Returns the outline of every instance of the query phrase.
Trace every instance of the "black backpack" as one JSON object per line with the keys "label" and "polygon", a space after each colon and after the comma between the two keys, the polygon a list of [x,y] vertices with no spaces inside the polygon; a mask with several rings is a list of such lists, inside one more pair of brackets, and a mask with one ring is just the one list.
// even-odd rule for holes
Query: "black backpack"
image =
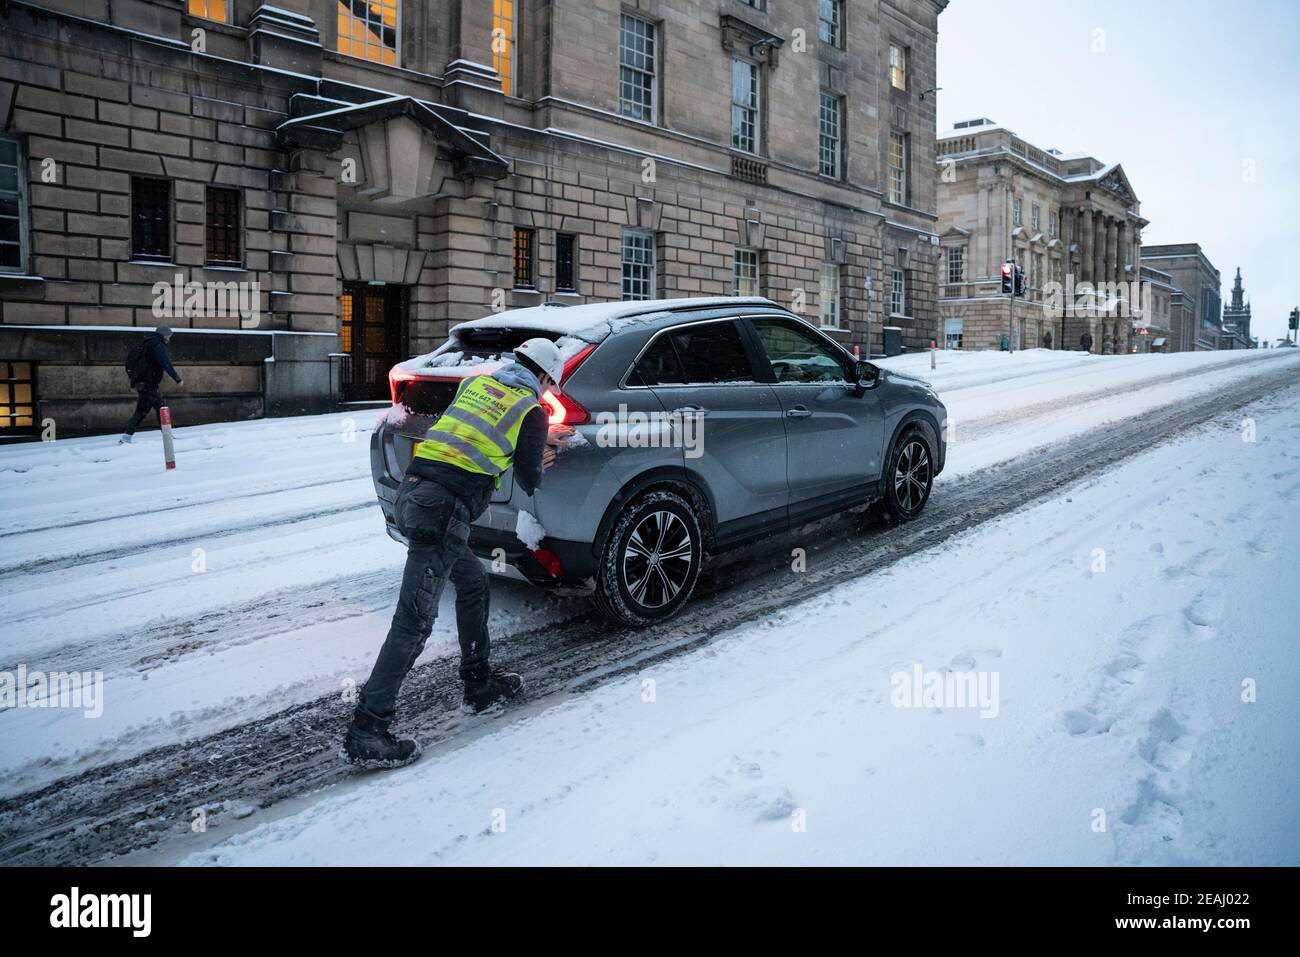
{"label": "black backpack", "polygon": [[125,361],[125,369],[132,387],[144,379],[150,367],[149,346],[148,336],[142,338],[130,350]]}

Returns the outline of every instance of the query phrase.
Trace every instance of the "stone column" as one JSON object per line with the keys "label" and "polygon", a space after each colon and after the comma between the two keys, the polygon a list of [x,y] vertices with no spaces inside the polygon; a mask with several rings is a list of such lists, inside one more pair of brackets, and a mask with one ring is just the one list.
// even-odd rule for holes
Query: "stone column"
{"label": "stone column", "polygon": [[1106,269],[1107,281],[1113,283],[1119,282],[1118,232],[1118,226],[1115,219],[1108,217],[1106,221]]}
{"label": "stone column", "polygon": [[1093,238],[1093,279],[1095,283],[1105,282],[1107,278],[1105,253],[1106,249],[1106,233],[1105,228],[1106,218],[1098,212],[1093,218],[1094,233]]}
{"label": "stone column", "polygon": [[1093,214],[1092,209],[1084,208],[1082,212],[1081,259],[1081,281],[1093,282],[1093,241],[1094,237]]}

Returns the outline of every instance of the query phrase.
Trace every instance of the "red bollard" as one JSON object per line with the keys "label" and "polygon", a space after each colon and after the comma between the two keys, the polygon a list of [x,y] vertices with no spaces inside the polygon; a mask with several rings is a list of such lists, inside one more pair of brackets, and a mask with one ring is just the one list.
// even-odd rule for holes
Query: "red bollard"
{"label": "red bollard", "polygon": [[165,468],[169,470],[176,468],[170,411],[168,407],[164,406],[159,409],[159,418],[163,442]]}

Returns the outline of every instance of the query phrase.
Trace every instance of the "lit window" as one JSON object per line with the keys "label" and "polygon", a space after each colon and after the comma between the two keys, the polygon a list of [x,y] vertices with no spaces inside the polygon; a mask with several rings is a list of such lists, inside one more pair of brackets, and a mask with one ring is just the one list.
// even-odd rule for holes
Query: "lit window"
{"label": "lit window", "polygon": [[964,246],[948,246],[947,251],[947,280],[948,284],[962,283],[964,274]]}
{"label": "lit window", "polygon": [[825,263],[821,265],[820,288],[820,323],[823,327],[834,328],[840,328],[840,267],[832,263]]}
{"label": "lit window", "polygon": [[842,107],[840,98],[831,94],[821,93],[819,128],[819,171],[821,175],[838,179],[841,174],[841,123]]}
{"label": "lit window", "polygon": [[513,258],[513,272],[515,288],[526,289],[535,289],[534,266],[534,230],[525,228],[515,228],[514,233]]}
{"label": "lit window", "polygon": [[619,54],[620,58],[620,111],[623,116],[650,122],[655,121],[656,85],[656,25],[623,14],[621,21]]}
{"label": "lit window", "polygon": [[228,5],[227,0],[188,0],[188,11],[191,15],[227,23],[228,17]]}
{"label": "lit window", "polygon": [[627,301],[652,299],[655,286],[655,265],[654,234],[647,231],[627,230],[622,233],[621,252],[621,265],[622,299]]}
{"label": "lit window", "polygon": [[0,361],[0,435],[9,437],[36,434],[35,364],[27,362],[14,362]]}
{"label": "lit window", "polygon": [[891,86],[899,90],[907,90],[907,48],[891,44],[889,54],[889,73]]}
{"label": "lit window", "polygon": [[732,147],[747,152],[756,153],[759,139],[759,70],[757,64],[735,57],[732,64]]}
{"label": "lit window", "polygon": [[842,44],[843,0],[819,0],[819,41],[838,48]]}
{"label": "lit window", "polygon": [[24,220],[23,185],[24,166],[17,139],[0,136],[0,271],[21,272],[25,267],[26,259],[23,248],[23,224]]}
{"label": "lit window", "polygon": [[338,51],[343,54],[389,65],[398,65],[399,0],[338,0]]}
{"label": "lit window", "polygon": [[735,250],[733,270],[734,292],[735,296],[755,296],[759,294],[759,253],[757,249],[740,247]]}
{"label": "lit window", "polygon": [[889,140],[888,171],[888,193],[889,202],[900,205],[905,204],[907,195],[907,187],[906,140],[904,134],[891,132]]}
{"label": "lit window", "polygon": [[501,87],[504,94],[513,95],[516,60],[516,0],[493,0],[493,26],[492,37],[493,65],[501,79]]}

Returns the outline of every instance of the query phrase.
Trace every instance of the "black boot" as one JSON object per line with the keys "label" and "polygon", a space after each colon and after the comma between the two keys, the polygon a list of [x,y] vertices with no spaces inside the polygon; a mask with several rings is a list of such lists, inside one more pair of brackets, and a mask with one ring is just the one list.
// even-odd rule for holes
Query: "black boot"
{"label": "black boot", "polygon": [[480,713],[498,704],[519,694],[523,688],[523,680],[519,674],[503,671],[494,671],[483,681],[465,681],[462,710],[467,713]]}
{"label": "black boot", "polygon": [[347,733],[344,745],[344,756],[349,763],[367,768],[395,768],[411,763],[421,755],[421,748],[414,739],[398,739],[386,729],[369,728],[354,720]]}

